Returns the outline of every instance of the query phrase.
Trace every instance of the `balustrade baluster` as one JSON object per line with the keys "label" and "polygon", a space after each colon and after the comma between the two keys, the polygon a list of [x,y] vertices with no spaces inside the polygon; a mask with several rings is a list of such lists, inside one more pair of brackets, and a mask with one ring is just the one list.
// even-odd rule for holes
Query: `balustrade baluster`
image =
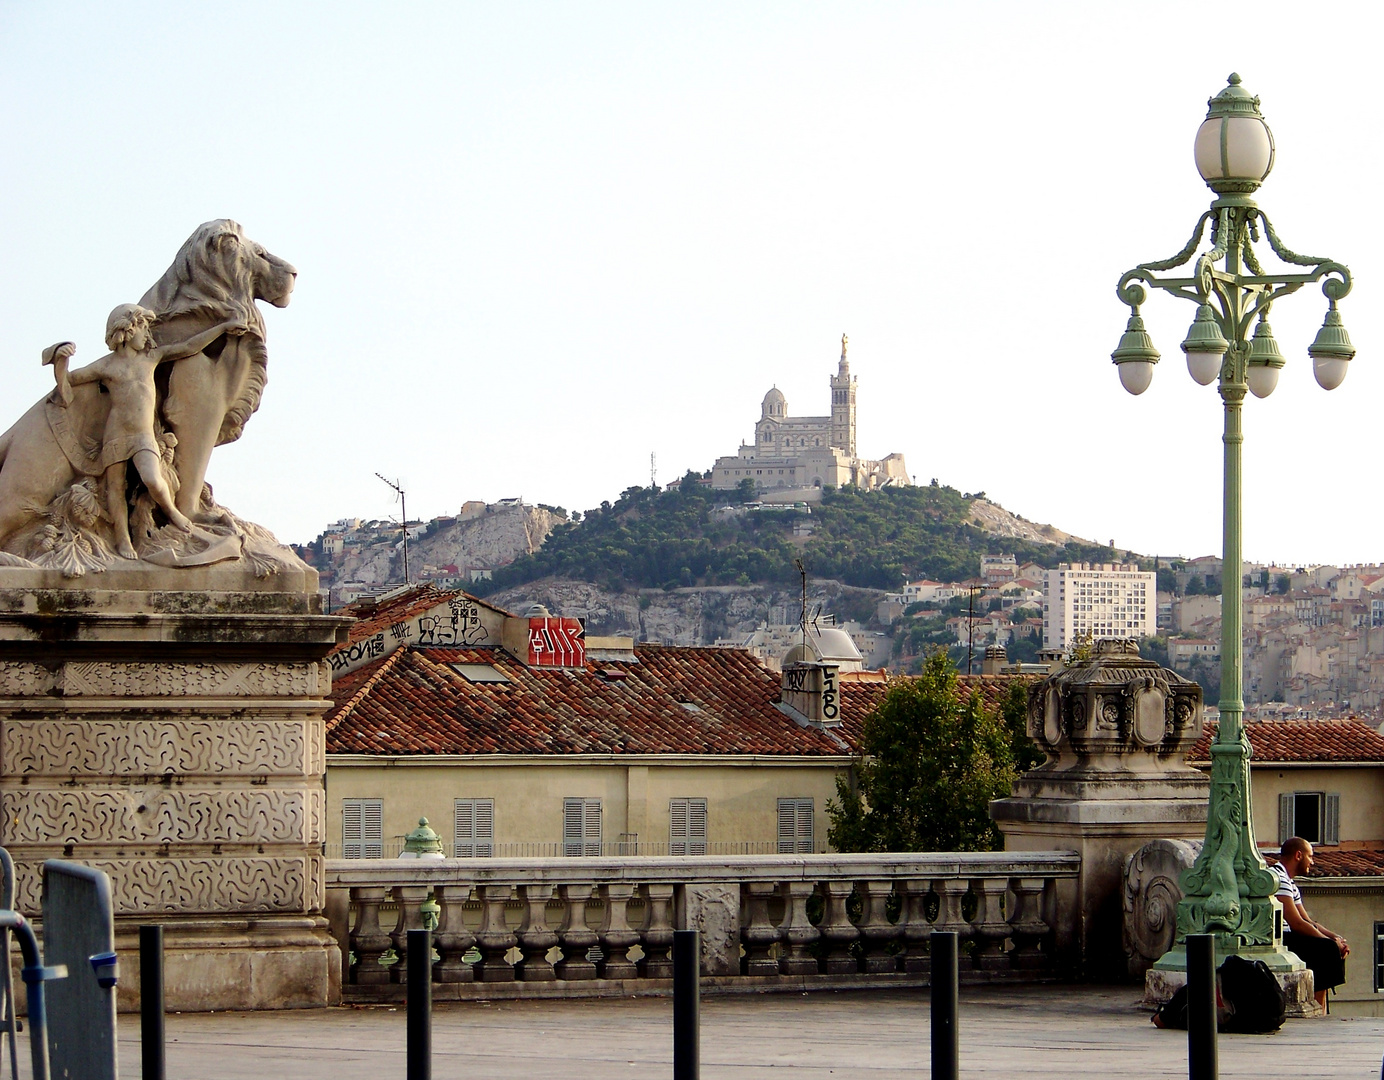
{"label": "balustrade baluster", "polygon": [[482,923],[476,935],[476,943],[482,958],[475,966],[476,979],[485,982],[514,981],[514,967],[506,959],[506,953],[517,944],[517,939],[506,923],[505,906],[514,888],[507,884],[488,884],[476,887],[482,906]]}
{"label": "balustrade baluster", "polygon": [[747,882],[743,887],[748,918],[742,928],[741,935],[746,954],[742,964],[743,973],[752,976],[778,975],[778,960],[770,956],[771,947],[779,941],[779,932],[769,917],[769,903],[778,886],[773,882]]}
{"label": "balustrade baluster", "polygon": [[913,974],[926,973],[932,970],[928,946],[934,926],[927,920],[927,900],[932,891],[928,880],[906,879],[896,883],[903,899],[900,917],[904,950],[902,964],[904,972]]}
{"label": "balustrade baluster", "polygon": [[605,979],[632,979],[638,976],[637,966],[628,958],[628,952],[639,940],[639,933],[631,928],[628,921],[628,904],[635,891],[635,884],[611,883],[600,887],[605,910],[599,934],[600,947],[604,957],[598,968],[598,977]]}
{"label": "balustrade baluster", "polygon": [[407,979],[408,930],[425,929],[421,908],[431,889],[426,885],[409,885],[393,887],[393,896],[399,907],[398,919],[390,937],[398,960],[390,969],[390,978],[393,983],[405,984]]}
{"label": "balustrade baluster", "polygon": [[972,882],[972,889],[977,899],[976,917],[974,921],[975,945],[973,953],[973,961],[976,968],[991,971],[1001,970],[1009,966],[1004,947],[1010,932],[1010,925],[1004,914],[1004,897],[1009,885],[1006,878],[980,878]]}
{"label": "balustrade baluster", "polygon": [[555,964],[555,971],[559,979],[570,981],[595,979],[597,974],[595,965],[587,957],[587,952],[598,942],[597,934],[587,926],[586,904],[593,891],[592,885],[562,885],[559,891],[566,908],[563,923],[558,932],[563,958]]}
{"label": "balustrade baluster", "polygon": [[854,890],[854,882],[834,880],[822,883],[826,909],[819,929],[821,938],[827,945],[829,950],[825,964],[826,974],[843,974],[854,973],[859,970],[858,961],[851,951],[851,946],[859,939],[860,931],[850,919],[848,912],[848,901]]}
{"label": "balustrade baluster", "polygon": [[552,884],[529,884],[520,886],[520,894],[526,908],[523,921],[516,934],[523,957],[515,966],[515,973],[520,981],[553,981],[557,977],[552,964],[547,960],[547,954],[559,941],[557,933],[547,925],[546,908],[556,889]]}
{"label": "balustrade baluster", "polygon": [[1043,878],[1012,878],[1010,884],[1016,899],[1016,909],[1010,923],[1014,945],[1010,955],[1011,967],[1022,970],[1034,970],[1046,966],[1047,957],[1040,949],[1040,944],[1049,932],[1049,927],[1042,917],[1044,892],[1046,883]]}
{"label": "balustrade baluster", "polygon": [[385,887],[351,887],[350,892],[351,899],[356,909],[355,927],[350,932],[349,941],[356,958],[350,973],[351,982],[360,985],[376,985],[390,983],[390,974],[388,968],[380,964],[380,960],[391,945],[391,938],[380,926],[379,918],[380,908],[389,893]]}
{"label": "balustrade baluster", "polygon": [[645,955],[638,963],[641,976],[648,978],[672,978],[672,961],[669,956],[669,949],[672,945],[674,932],[671,922],[671,903],[674,892],[673,884],[648,884],[640,887],[645,901],[645,916],[641,931],[641,947]]}
{"label": "balustrade baluster", "polygon": [[805,975],[818,973],[818,961],[809,948],[821,936],[817,926],[812,925],[808,917],[807,904],[816,889],[815,882],[792,881],[784,883],[785,912],[783,921],[779,929],[779,935],[784,947],[779,960],[779,970],[785,975]]}
{"label": "balustrade baluster", "polygon": [[862,917],[859,929],[865,952],[863,969],[866,973],[875,974],[897,971],[899,958],[888,952],[888,945],[902,934],[902,924],[889,923],[887,911],[888,900],[893,891],[893,883],[889,880],[867,880],[859,883],[858,887],[862,900]]}
{"label": "balustrade baluster", "polygon": [[433,943],[441,958],[434,968],[434,979],[441,983],[464,983],[474,981],[473,966],[465,961],[465,957],[477,940],[464,921],[464,906],[471,894],[470,884],[456,885],[437,885],[434,890],[436,900],[441,910],[438,929],[433,936]]}

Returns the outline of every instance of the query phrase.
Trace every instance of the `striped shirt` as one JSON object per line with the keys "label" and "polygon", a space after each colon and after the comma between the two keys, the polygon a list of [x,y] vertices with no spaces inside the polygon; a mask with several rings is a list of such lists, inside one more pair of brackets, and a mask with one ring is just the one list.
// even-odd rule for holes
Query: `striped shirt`
{"label": "striped shirt", "polygon": [[1269,871],[1274,874],[1278,882],[1278,887],[1275,895],[1280,898],[1287,898],[1298,904],[1302,904],[1302,896],[1299,888],[1294,881],[1287,873],[1280,863],[1268,864]]}

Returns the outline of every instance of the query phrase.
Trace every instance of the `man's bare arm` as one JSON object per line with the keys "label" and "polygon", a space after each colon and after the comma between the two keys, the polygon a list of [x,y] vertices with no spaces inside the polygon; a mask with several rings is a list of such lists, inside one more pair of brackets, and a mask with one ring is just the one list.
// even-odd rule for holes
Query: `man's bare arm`
{"label": "man's bare arm", "polygon": [[247,325],[240,319],[229,319],[184,341],[156,348],[150,352],[157,364],[183,359],[200,352],[222,335],[229,333],[245,333],[248,329]]}

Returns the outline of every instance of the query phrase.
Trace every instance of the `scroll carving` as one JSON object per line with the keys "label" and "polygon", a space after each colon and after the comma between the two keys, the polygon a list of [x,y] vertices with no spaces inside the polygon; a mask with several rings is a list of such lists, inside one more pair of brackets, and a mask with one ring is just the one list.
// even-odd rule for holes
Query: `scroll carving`
{"label": "scroll carving", "polygon": [[261,720],[56,720],[5,724],[3,746],[4,775],[134,775],[167,774],[317,775],[321,773],[319,721],[297,720],[272,723]]}
{"label": "scroll carving", "polygon": [[111,790],[74,789],[7,791],[0,794],[0,809],[7,823],[7,844],[57,844],[98,842],[103,844],[260,843],[322,843],[325,793],[321,790],[242,789],[225,791],[154,787],[128,787]]}

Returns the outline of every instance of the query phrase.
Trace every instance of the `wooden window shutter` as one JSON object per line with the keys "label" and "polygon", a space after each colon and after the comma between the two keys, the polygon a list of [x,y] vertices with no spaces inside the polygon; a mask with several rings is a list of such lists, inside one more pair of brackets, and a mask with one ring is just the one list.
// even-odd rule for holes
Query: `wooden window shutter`
{"label": "wooden window shutter", "polygon": [[583,841],[584,799],[569,798],[564,800],[563,841],[563,856],[582,856]]}
{"label": "wooden window shutter", "polygon": [[474,801],[474,839],[475,855],[479,857],[494,857],[494,799],[479,799]]}
{"label": "wooden window shutter", "polygon": [[361,840],[362,805],[360,800],[345,799],[342,805],[343,814],[342,857],[349,859],[358,859],[362,857]]}
{"label": "wooden window shutter", "polygon": [[601,848],[602,835],[601,818],[601,801],[597,799],[585,799],[584,804],[584,836],[583,855],[599,857],[602,853]]}
{"label": "wooden window shutter", "polygon": [[670,831],[669,856],[680,856],[688,854],[688,842],[689,808],[687,799],[676,798],[670,800],[669,809]]}
{"label": "wooden window shutter", "polygon": [[1326,793],[1324,799],[1324,811],[1321,826],[1321,842],[1326,845],[1336,845],[1340,843],[1339,831],[1340,801],[1340,793]]}
{"label": "wooden window shutter", "polygon": [[790,799],[778,799],[778,853],[794,853],[796,849],[796,800]]}
{"label": "wooden window shutter", "polygon": [[687,855],[705,855],[707,851],[707,800],[700,798],[688,800]]}
{"label": "wooden window shutter", "polygon": [[361,837],[362,857],[367,858],[383,858],[383,842],[382,800],[374,799],[362,800],[362,822]]}
{"label": "wooden window shutter", "polygon": [[799,853],[812,853],[814,849],[813,820],[814,816],[813,799],[797,799],[796,828],[797,846],[795,850]]}
{"label": "wooden window shutter", "polygon": [[1279,844],[1281,845],[1294,835],[1294,795],[1290,793],[1282,793],[1279,797]]}
{"label": "wooden window shutter", "polygon": [[455,801],[454,848],[456,857],[473,857],[476,853],[476,800],[459,799]]}

